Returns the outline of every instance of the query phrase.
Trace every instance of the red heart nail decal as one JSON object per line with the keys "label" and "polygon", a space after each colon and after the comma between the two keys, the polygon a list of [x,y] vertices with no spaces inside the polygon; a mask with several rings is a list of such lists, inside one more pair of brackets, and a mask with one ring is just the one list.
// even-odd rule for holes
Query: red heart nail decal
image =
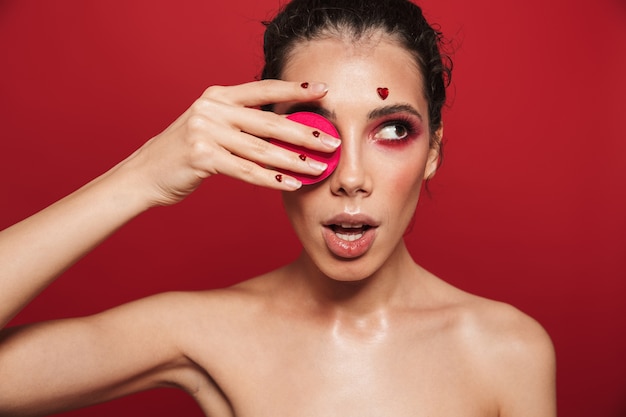
{"label": "red heart nail decal", "polygon": [[388,99],[387,98],[389,94],[389,89],[387,88],[378,88],[377,90],[378,94],[382,100]]}

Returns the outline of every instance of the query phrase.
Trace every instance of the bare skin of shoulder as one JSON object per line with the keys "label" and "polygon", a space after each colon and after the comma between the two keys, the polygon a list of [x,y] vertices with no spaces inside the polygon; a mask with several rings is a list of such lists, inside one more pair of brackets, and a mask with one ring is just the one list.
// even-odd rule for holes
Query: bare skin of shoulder
{"label": "bare skin of shoulder", "polygon": [[411,276],[397,280],[401,283],[383,304],[363,303],[368,283],[357,283],[333,301],[310,291],[309,283],[300,281],[292,274],[296,267],[292,265],[229,289],[202,294],[207,301],[198,303],[201,327],[188,342],[188,354],[206,373],[206,377],[187,387],[208,415],[217,416],[382,416],[497,416],[518,415],[519,410],[504,408],[518,405],[541,416],[547,405],[523,403],[523,397],[549,399],[554,382],[550,373],[553,357],[550,341],[539,325],[512,307],[468,294],[452,287],[416,265]]}

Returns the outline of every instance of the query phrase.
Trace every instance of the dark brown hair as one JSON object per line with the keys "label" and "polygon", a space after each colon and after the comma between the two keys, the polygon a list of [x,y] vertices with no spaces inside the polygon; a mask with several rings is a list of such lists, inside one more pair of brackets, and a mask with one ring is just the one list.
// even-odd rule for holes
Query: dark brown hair
{"label": "dark brown hair", "polygon": [[[347,35],[357,39],[370,34],[374,31],[381,30],[397,39],[404,48],[413,54],[424,81],[423,93],[428,103],[429,123],[431,134],[441,126],[442,119],[441,112],[446,100],[446,88],[451,81],[452,60],[441,52],[442,34],[428,23],[419,7],[407,0],[293,0],[286,4],[273,20],[265,23],[264,47],[265,63],[262,73],[262,79],[280,78],[290,54],[299,42],[313,40],[335,34],[340,35]],[[431,138],[431,145],[440,147],[439,138]]]}

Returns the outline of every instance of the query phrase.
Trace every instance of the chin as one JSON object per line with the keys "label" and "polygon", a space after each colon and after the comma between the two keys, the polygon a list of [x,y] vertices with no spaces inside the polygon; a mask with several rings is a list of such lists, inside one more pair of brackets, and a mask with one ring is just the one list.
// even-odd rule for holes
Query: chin
{"label": "chin", "polygon": [[325,258],[313,262],[322,275],[331,280],[344,283],[352,283],[357,284],[366,281],[380,270],[381,265],[377,265],[368,258],[367,254],[358,258],[346,259],[341,259],[333,256],[332,260]]}

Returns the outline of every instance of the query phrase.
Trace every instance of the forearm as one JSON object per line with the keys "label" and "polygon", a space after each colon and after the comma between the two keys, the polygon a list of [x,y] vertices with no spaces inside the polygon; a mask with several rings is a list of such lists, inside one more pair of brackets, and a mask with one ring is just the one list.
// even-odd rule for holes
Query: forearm
{"label": "forearm", "polygon": [[315,100],[326,94],[325,84],[303,88],[306,83],[267,80],[230,87],[208,88],[200,98],[163,132],[147,142],[135,153],[111,170],[57,203],[0,233],[0,327],[4,326],[19,310],[61,273],[125,223],[152,205],[173,205],[195,190],[203,180],[217,173],[228,175],[257,185],[288,191],[296,189],[302,184],[293,178],[289,181],[270,167],[313,175],[320,175],[325,168],[323,164],[311,165],[293,152],[266,142],[268,137],[325,152],[335,150],[339,144],[336,138],[280,116],[251,108],[270,103]]}
{"label": "forearm", "polygon": [[149,207],[138,190],[138,180],[130,170],[123,163],[66,197],[36,214],[0,232],[0,323],[2,327],[34,297],[52,282],[60,274],[110,235],[122,225]]}

